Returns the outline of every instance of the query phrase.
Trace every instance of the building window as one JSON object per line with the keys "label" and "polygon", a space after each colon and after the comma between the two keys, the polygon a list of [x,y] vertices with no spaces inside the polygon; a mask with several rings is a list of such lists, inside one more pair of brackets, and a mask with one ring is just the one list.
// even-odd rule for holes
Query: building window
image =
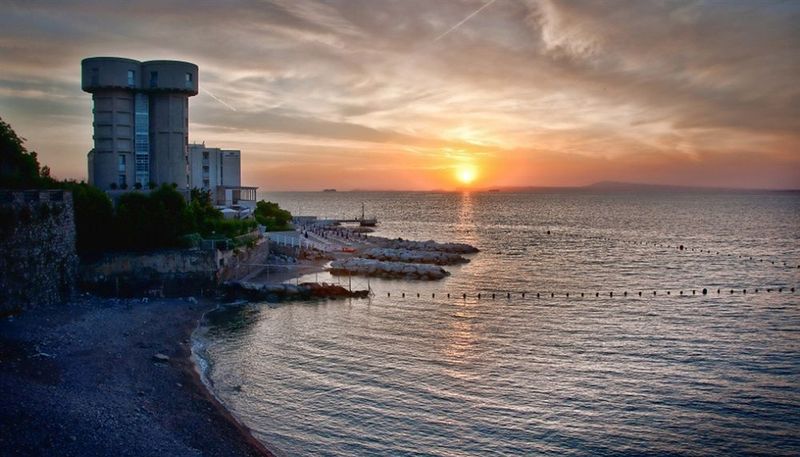
{"label": "building window", "polygon": [[126,172],[126,156],[124,155],[119,155],[118,160],[118,171],[122,173]]}
{"label": "building window", "polygon": [[118,183],[119,187],[123,189],[127,188],[126,175],[121,173],[120,173],[118,177]]}
{"label": "building window", "polygon": [[191,73],[186,73],[185,76],[185,87],[188,88],[193,88],[193,77]]}
{"label": "building window", "polygon": [[203,151],[202,154],[202,158],[206,160],[209,159],[209,152],[207,151]]}
{"label": "building window", "polygon": [[92,68],[91,73],[91,84],[97,86],[95,85],[99,85],[99,69],[97,68]]}
{"label": "building window", "polygon": [[128,70],[127,73],[127,83],[129,87],[134,87],[135,85],[135,71],[133,70]]}
{"label": "building window", "polygon": [[203,187],[207,189],[210,187],[210,183],[209,179],[204,179],[203,182]]}
{"label": "building window", "polygon": [[150,88],[154,88],[158,87],[158,72],[156,71],[151,71],[150,76]]}

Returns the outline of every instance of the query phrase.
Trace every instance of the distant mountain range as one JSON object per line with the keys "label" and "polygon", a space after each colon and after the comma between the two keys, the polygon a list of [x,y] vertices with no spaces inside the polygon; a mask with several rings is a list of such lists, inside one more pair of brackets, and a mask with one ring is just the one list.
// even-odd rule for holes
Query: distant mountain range
{"label": "distant mountain range", "polygon": [[[714,187],[690,186],[654,184],[627,182],[609,181],[603,181],[583,186],[532,186],[502,187],[498,189],[505,192],[514,191],[539,190],[553,189],[576,190],[596,190],[630,192],[717,192],[721,191],[736,192],[761,191],[798,191],[799,189],[756,189],[736,188]],[[496,188],[486,190],[496,191]]]}

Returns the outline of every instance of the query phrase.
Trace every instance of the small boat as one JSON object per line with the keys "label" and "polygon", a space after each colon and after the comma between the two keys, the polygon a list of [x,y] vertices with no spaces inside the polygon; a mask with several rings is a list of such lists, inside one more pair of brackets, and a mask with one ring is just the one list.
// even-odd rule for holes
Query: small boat
{"label": "small boat", "polygon": [[336,192],[337,190],[333,188],[327,188],[329,189],[324,189],[323,192]]}

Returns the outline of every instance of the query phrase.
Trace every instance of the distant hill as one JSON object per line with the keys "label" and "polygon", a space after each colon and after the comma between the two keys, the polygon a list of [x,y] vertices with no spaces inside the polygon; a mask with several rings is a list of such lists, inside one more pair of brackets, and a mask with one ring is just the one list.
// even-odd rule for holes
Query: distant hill
{"label": "distant hill", "polygon": [[670,185],[612,181],[602,181],[583,186],[515,186],[483,189],[480,191],[487,192],[491,191],[514,192],[539,191],[608,191],[631,192],[760,192],[764,191],[777,192],[797,192],[797,189],[787,189],[783,190],[773,189],[734,188]]}
{"label": "distant hill", "polygon": [[640,183],[609,181],[602,181],[583,187],[585,188],[601,190],[614,190],[637,191],[653,190],[662,191],[674,191],[697,190],[727,190],[727,189],[708,187],[669,185]]}

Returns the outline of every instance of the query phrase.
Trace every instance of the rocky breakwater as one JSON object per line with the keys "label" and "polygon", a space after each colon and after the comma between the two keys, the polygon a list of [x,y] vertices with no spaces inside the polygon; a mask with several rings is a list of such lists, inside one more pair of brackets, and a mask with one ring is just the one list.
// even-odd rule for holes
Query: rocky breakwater
{"label": "rocky breakwater", "polygon": [[439,266],[433,265],[383,261],[372,259],[353,257],[351,258],[333,261],[329,270],[332,275],[352,275],[369,276],[385,278],[396,278],[426,280],[437,280],[442,279],[451,274]]}
{"label": "rocky breakwater", "polygon": [[351,291],[341,286],[324,283],[302,283],[298,285],[288,284],[260,284],[242,281],[229,281],[222,284],[222,290],[226,299],[231,300],[242,299],[250,301],[262,301],[275,302],[287,300],[304,300],[318,298],[326,298],[330,299],[341,298],[366,298],[369,294],[369,290],[357,290]]}
{"label": "rocky breakwater", "polygon": [[455,265],[469,262],[470,260],[456,253],[440,251],[428,250],[417,251],[405,249],[381,248],[371,248],[360,253],[361,257],[369,259],[407,263],[433,264],[436,265]]}
{"label": "rocky breakwater", "polygon": [[440,243],[432,240],[424,241],[420,241],[406,240],[401,238],[393,239],[374,236],[370,236],[369,240],[374,243],[379,245],[384,248],[393,249],[403,249],[413,251],[421,251],[440,252],[460,254],[468,254],[480,252],[477,248],[468,244],[462,243]]}

